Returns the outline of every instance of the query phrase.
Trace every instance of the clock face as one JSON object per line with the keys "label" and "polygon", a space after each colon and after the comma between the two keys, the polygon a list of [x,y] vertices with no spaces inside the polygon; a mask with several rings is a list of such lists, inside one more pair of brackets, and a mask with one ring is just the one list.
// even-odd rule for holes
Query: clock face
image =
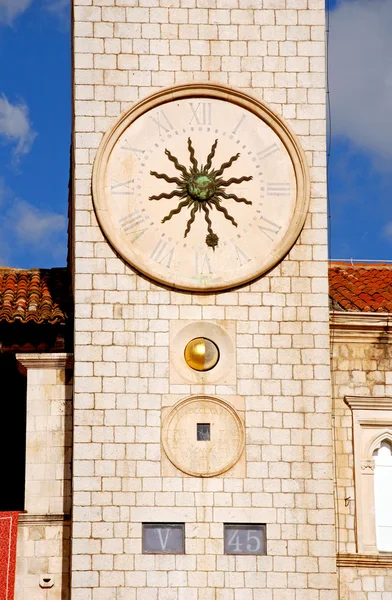
{"label": "clock face", "polygon": [[283,123],[265,107],[249,97],[215,86],[185,86],[162,92],[139,104],[123,116],[104,137],[94,165],[93,190],[94,202],[99,223],[111,243],[129,264],[149,277],[174,288],[204,291],[226,289],[251,281],[269,269],[285,255],[295,241],[303,225],[308,205],[308,189],[304,157],[293,135]]}

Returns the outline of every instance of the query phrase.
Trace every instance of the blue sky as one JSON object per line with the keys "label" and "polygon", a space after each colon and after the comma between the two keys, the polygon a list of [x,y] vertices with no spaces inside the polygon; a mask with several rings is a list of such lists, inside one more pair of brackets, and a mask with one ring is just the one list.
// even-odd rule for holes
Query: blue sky
{"label": "blue sky", "polygon": [[0,0],[0,264],[25,268],[61,266],[66,264],[66,243],[70,137],[71,133],[70,64],[70,34],[68,20],[67,2],[51,0]]}
{"label": "blue sky", "polygon": [[[66,264],[66,241],[70,136],[71,132],[69,0],[0,0],[0,264],[24,268],[61,266]],[[392,258],[392,120],[390,116],[392,101],[392,0],[330,0],[329,72],[332,134],[329,179],[331,257],[335,259],[358,259],[383,260]]]}

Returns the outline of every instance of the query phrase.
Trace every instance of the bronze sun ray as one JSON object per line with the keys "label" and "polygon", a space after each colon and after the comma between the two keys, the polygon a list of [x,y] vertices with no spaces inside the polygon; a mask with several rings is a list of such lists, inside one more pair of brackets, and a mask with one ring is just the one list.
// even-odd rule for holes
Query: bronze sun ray
{"label": "bronze sun ray", "polygon": [[218,244],[219,238],[212,228],[212,222],[210,216],[210,212],[213,208],[220,213],[237,228],[237,223],[234,218],[221,203],[222,199],[232,199],[239,203],[251,205],[251,201],[232,193],[228,194],[224,191],[228,186],[251,180],[252,176],[233,177],[226,181],[221,178],[223,172],[239,159],[240,154],[233,155],[229,160],[221,165],[217,171],[212,168],[212,163],[218,143],[217,138],[212,145],[204,167],[198,163],[192,143],[191,138],[188,138],[188,149],[191,166],[188,170],[169,150],[165,148],[165,153],[177,170],[181,172],[181,177],[171,177],[165,174],[150,170],[151,175],[166,182],[176,184],[177,188],[168,193],[150,196],[149,200],[160,200],[178,197],[180,201],[177,208],[173,209],[162,219],[162,223],[168,221],[175,215],[180,213],[183,208],[189,208],[191,213],[184,232],[184,239],[188,235],[195,220],[197,212],[203,211],[208,233],[205,239],[206,245],[214,250]]}

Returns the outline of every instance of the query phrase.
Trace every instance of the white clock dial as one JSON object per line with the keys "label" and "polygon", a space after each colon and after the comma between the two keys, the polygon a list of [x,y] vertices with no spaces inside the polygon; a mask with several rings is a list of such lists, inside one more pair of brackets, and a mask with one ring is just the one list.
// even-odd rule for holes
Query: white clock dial
{"label": "white clock dial", "polygon": [[282,258],[296,240],[305,219],[308,202],[308,191],[305,161],[292,133],[265,107],[244,95],[214,86],[186,86],[155,95],[126,113],[103,139],[94,167],[93,193],[98,219],[110,242],[129,264],[149,277],[174,288],[204,291],[231,288],[255,279]]}

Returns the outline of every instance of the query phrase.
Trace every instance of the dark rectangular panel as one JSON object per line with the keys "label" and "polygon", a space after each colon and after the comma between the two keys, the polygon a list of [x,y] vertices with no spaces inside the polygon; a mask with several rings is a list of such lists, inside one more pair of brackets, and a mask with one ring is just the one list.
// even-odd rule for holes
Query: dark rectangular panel
{"label": "dark rectangular panel", "polygon": [[210,424],[208,423],[197,423],[197,441],[210,441],[211,439],[211,433]]}
{"label": "dark rectangular panel", "polygon": [[185,529],[184,524],[174,523],[175,524],[163,523],[144,523],[142,526],[142,533],[143,553],[176,554],[181,554],[185,553]]}
{"label": "dark rectangular panel", "polygon": [[266,554],[266,524],[224,524],[224,550],[225,554],[238,554],[247,555],[251,554],[262,555]]}

